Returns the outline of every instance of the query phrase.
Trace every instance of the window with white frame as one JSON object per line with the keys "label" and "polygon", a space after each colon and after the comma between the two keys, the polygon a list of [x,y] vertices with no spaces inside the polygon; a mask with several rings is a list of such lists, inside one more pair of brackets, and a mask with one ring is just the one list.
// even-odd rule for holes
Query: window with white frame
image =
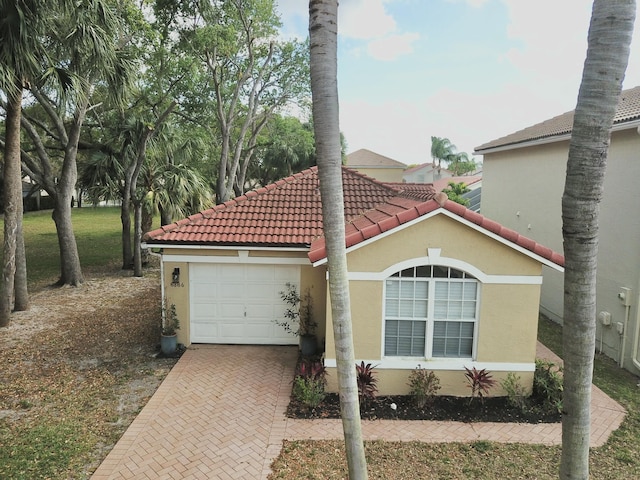
{"label": "window with white frame", "polygon": [[387,278],[385,286],[385,323],[384,356],[473,358],[474,339],[477,332],[478,282],[472,275],[454,268],[439,266],[417,266],[400,271]]}

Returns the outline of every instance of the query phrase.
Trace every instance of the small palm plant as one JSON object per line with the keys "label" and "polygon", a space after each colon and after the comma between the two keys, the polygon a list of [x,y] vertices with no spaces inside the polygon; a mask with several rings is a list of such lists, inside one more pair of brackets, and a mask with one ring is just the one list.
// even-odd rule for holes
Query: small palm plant
{"label": "small palm plant", "polygon": [[360,365],[356,364],[357,382],[360,405],[362,406],[368,402],[374,399],[378,391],[377,386],[377,378],[375,378],[374,366],[371,363],[365,364],[363,360]]}
{"label": "small palm plant", "polygon": [[490,373],[485,369],[478,370],[474,367],[471,369],[464,367],[466,371],[465,375],[472,392],[471,401],[477,396],[482,402],[484,396],[488,395],[490,389],[494,386],[496,382],[492,377]]}

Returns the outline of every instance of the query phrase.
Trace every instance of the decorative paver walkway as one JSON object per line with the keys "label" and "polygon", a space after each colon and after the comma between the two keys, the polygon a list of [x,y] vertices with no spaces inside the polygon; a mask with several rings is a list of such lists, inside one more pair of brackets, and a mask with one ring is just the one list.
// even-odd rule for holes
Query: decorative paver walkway
{"label": "decorative paver walkway", "polygon": [[[284,414],[288,403],[297,351],[292,347],[200,345],[186,351],[153,396],[94,474],[92,480],[149,479],[266,479],[270,472],[270,465],[280,452],[283,439],[342,439],[341,420],[307,420],[287,419]],[[552,445],[561,443],[561,424],[522,424],[379,420],[363,422],[363,433],[366,440],[442,442],[486,440],[502,442],[534,443]],[[624,408],[593,386],[591,446],[601,446],[624,419]],[[538,356],[558,360],[549,350],[540,345]]]}

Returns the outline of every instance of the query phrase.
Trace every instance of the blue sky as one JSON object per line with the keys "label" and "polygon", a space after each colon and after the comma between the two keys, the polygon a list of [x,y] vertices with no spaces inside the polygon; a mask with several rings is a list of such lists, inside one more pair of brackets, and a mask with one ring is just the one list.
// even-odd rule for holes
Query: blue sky
{"label": "blue sky", "polygon": [[[430,161],[431,136],[447,137],[462,151],[470,153],[478,145],[574,109],[586,51],[586,41],[592,4],[589,0],[342,0],[339,9],[338,79],[340,102],[340,127],[347,139],[349,151],[366,148],[408,164]],[[278,0],[285,36],[307,37],[309,3],[304,0]],[[640,34],[637,23],[624,89],[640,85]]]}

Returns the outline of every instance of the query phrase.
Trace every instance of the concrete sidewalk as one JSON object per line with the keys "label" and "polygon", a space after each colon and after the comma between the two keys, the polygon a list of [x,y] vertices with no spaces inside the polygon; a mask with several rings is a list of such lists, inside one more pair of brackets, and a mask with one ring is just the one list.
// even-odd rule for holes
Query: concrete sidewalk
{"label": "concrete sidewalk", "polygon": [[[288,404],[297,351],[294,347],[199,345],[188,349],[129,428],[93,475],[92,480],[141,479],[266,479],[270,472],[270,465],[280,452],[283,439],[342,439],[341,420],[305,420],[289,419],[284,416]],[[561,424],[522,424],[379,420],[363,422],[363,432],[366,440],[444,442],[484,440],[552,445],[561,443]],[[603,444],[624,419],[624,409],[594,386],[591,445],[595,447]],[[553,354],[542,346],[538,356],[553,358]]]}

